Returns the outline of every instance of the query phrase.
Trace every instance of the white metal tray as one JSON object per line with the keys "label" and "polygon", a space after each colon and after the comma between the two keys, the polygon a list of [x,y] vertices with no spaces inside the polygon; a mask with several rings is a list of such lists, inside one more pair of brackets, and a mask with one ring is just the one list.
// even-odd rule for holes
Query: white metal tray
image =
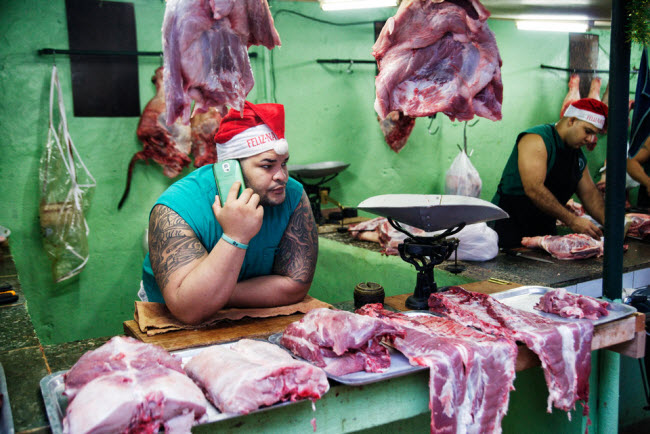
{"label": "white metal tray", "polygon": [[491,294],[492,297],[509,306],[540,315],[553,320],[568,321],[580,321],[587,320],[592,322],[597,325],[617,320],[630,315],[637,310],[632,306],[616,302],[611,302],[607,308],[609,315],[600,318],[596,320],[568,318],[562,317],[558,315],[541,311],[534,308],[534,307],[545,293],[555,288],[536,286],[523,286],[497,293]]}
{"label": "white metal tray", "polygon": [[0,433],[14,434],[14,427],[11,409],[7,387],[6,379],[2,365],[0,363],[0,394],[2,394],[2,407],[0,413]]}
{"label": "white metal tray", "polygon": [[[62,423],[68,404],[67,398],[63,396],[64,386],[64,375],[67,370],[51,374],[41,379],[40,386],[44,401],[51,429],[53,434],[62,434],[63,428]],[[231,413],[222,413],[208,402],[207,413],[207,419],[202,423],[205,424],[242,416],[241,414]],[[192,357],[211,346],[206,346],[191,349],[175,351],[171,353],[181,358],[183,367]],[[280,407],[282,407],[304,401],[304,400],[288,401],[282,402],[253,411],[247,414],[253,414]],[[221,344],[229,346],[234,344],[234,341],[229,343]]]}
{"label": "white metal tray", "polygon": [[[391,360],[391,364],[389,369],[382,373],[376,373],[361,371],[339,376],[330,374],[326,372],[328,378],[343,384],[357,386],[371,383],[405,375],[414,372],[428,369],[429,367],[410,364],[407,357],[400,352],[391,347],[388,347]],[[269,336],[269,341],[279,346],[291,354],[294,358],[312,363],[298,356],[281,344],[282,333],[277,333]],[[429,315],[436,315],[425,311],[406,311],[401,313],[408,316]]]}

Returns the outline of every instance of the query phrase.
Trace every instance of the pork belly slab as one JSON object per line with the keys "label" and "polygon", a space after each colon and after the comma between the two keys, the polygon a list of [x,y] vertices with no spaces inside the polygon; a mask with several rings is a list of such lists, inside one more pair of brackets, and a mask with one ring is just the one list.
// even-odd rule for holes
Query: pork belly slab
{"label": "pork belly slab", "polygon": [[461,325],[449,319],[431,315],[411,316],[382,309],[382,304],[369,304],[356,311],[360,314],[370,316],[405,330],[403,337],[396,337],[392,345],[406,356],[413,365],[429,366],[430,370],[429,385],[430,389],[431,433],[501,433],[501,419],[508,410],[509,393],[513,388],[517,350],[516,344],[508,339],[492,336]]}
{"label": "pork belly slab", "polygon": [[390,341],[394,337],[404,334],[399,328],[373,318],[349,312],[324,308],[311,310],[302,319],[289,325],[283,333],[280,343],[297,355],[324,369],[328,374],[339,376],[361,371],[372,372],[385,372],[390,366],[390,354],[388,349],[379,342],[384,338]]}
{"label": "pork belly slab", "polygon": [[204,420],[209,404],[202,392],[183,371],[180,360],[158,346],[141,342],[132,338],[117,336],[102,346],[83,355],[64,376],[64,395],[70,400],[62,423],[64,433],[156,432],[163,426],[168,433],[190,433],[192,425]]}
{"label": "pork belly slab", "polygon": [[268,406],[282,401],[308,398],[314,400],[318,399],[330,389],[324,370],[307,363],[293,359],[290,354],[279,347],[267,342],[243,339],[230,346],[220,345],[209,347],[190,359],[185,366],[186,372],[204,391],[209,400],[222,412],[229,413],[246,414],[263,406]]}
{"label": "pork belly slab", "polygon": [[533,313],[513,308],[503,304],[486,294],[470,292],[458,287],[452,287],[448,291],[432,294],[429,300],[430,310],[445,315],[461,324],[474,327],[488,333],[522,342],[539,356],[549,392],[547,411],[551,412],[552,406],[567,411],[575,409],[575,403],[581,399],[584,403],[584,415],[588,415],[589,379],[591,368],[591,343],[593,335],[593,323],[589,321],[577,321],[573,322],[555,321]]}

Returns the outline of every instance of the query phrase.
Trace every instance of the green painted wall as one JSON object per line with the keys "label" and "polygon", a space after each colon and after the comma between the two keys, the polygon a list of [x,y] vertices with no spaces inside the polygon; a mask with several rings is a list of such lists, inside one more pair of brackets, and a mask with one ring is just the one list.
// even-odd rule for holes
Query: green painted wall
{"label": "green painted wall", "polygon": [[[36,55],[39,48],[68,48],[64,0],[0,0],[0,223],[12,230],[11,247],[36,330],[43,345],[121,333],[123,321],[132,318],[135,293],[139,284],[143,234],[152,202],[174,181],[166,178],[158,165],[138,163],[135,169],[130,197],[121,211],[115,209],[124,189],[128,162],[141,147],[135,135],[138,118],[77,118],[73,116],[69,61],[64,55],[56,56],[72,138],[98,184],[88,213],[90,260],[82,274],[68,283],[54,285],[41,241],[38,217],[38,162],[46,141],[50,76],[53,57]],[[463,124],[438,115],[431,128],[440,127],[437,135],[428,134],[429,118],[418,119],[408,143],[399,155],[390,150],[383,140],[373,107],[375,66],[368,64],[353,65],[350,74],[346,65],[317,64],[316,59],[370,59],[374,35],[372,21],[387,19],[395,10],[348,13],[322,13],[316,3],[270,1],[283,45],[272,53],[254,46],[260,56],[252,61],[256,84],[248,99],[255,102],[276,101],[286,105],[287,137],[291,145],[291,163],[300,164],[329,160],[344,160],[352,165],[330,183],[332,197],[351,207],[368,197],[386,193],[443,193],[445,173],[463,141]],[[491,199],[517,132],[531,125],[555,121],[567,88],[567,73],[540,69],[539,64],[566,66],[568,62],[568,34],[518,32],[511,21],[490,20],[503,60],[504,103],[501,123],[480,118],[477,125],[468,129],[468,147],[474,150],[472,159],[483,180],[482,199]],[[402,280],[408,291],[413,285],[410,269],[395,258],[385,258],[391,269],[377,265],[379,274],[373,274],[374,258],[364,262],[355,274],[340,276],[340,258],[326,253],[336,249],[324,241],[313,293],[337,301],[351,298],[353,284],[379,277],[390,286]],[[139,51],[160,51],[164,1],[134,0]],[[155,92],[150,80],[161,59],[142,56],[139,60],[140,102],[142,109]],[[599,68],[608,70],[609,32],[600,30]],[[596,150],[588,155],[592,174],[603,165],[606,140],[602,139]],[[365,23],[344,26],[319,23],[297,16],[295,12],[339,23]],[[641,48],[632,47],[632,65],[637,67]],[[445,284],[448,275],[437,273],[440,284]],[[603,75],[603,90],[609,78]],[[635,77],[629,83],[634,91]]]}

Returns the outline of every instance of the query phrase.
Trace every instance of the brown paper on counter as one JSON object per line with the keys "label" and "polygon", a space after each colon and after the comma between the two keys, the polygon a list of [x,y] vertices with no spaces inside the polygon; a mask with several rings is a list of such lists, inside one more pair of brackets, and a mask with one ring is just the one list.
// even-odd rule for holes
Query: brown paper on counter
{"label": "brown paper on counter", "polygon": [[296,313],[305,313],[317,308],[333,308],[330,304],[323,302],[307,295],[303,301],[295,304],[269,308],[232,308],[219,311],[213,317],[198,325],[187,325],[175,318],[164,303],[136,301],[134,319],[141,331],[149,336],[179,330],[192,330],[206,328],[224,320],[238,320],[245,317],[262,318],[290,315]]}

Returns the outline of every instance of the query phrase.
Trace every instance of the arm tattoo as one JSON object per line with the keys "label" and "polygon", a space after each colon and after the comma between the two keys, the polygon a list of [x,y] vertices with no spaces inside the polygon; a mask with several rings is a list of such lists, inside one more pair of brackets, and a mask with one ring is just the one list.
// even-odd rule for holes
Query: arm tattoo
{"label": "arm tattoo", "polygon": [[157,205],[152,212],[149,223],[149,253],[153,272],[161,291],[169,282],[170,276],[178,269],[206,255],[206,251],[189,225],[174,211],[164,205]]}
{"label": "arm tattoo", "polygon": [[279,251],[275,258],[273,273],[288,276],[301,283],[310,283],[313,279],[317,260],[318,246],[318,232],[309,201],[305,192],[293,213],[279,245]]}

